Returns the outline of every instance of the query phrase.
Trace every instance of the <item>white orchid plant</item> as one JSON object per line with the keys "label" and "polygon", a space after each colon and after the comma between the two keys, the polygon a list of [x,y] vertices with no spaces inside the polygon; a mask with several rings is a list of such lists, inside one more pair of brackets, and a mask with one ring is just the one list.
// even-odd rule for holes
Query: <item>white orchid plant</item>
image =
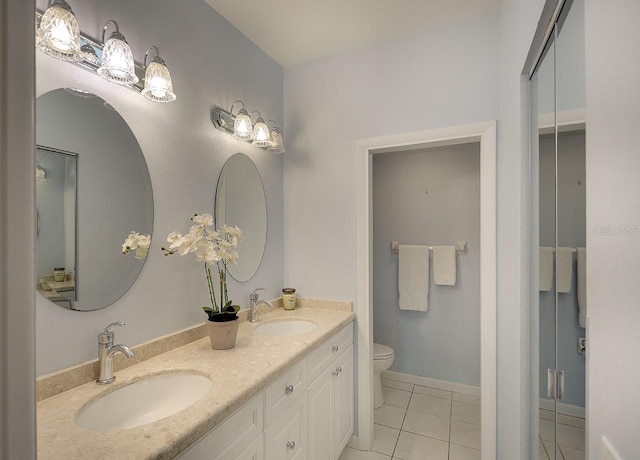
{"label": "white orchid plant", "polygon": [[[173,232],[168,235],[167,240],[171,245],[167,248],[161,248],[166,256],[176,254],[183,255],[194,253],[197,261],[204,262],[204,266],[209,289],[211,305],[202,307],[209,317],[209,321],[220,322],[235,320],[240,307],[236,305],[228,298],[227,283],[227,267],[230,263],[236,265],[239,259],[238,246],[243,238],[242,231],[236,226],[222,225],[218,230],[214,229],[212,215],[206,213],[201,215],[196,214],[190,219],[193,223],[188,234],[183,235],[178,232]],[[213,264],[217,267],[219,286],[219,304],[215,290],[214,281],[210,271]]]}
{"label": "white orchid plant", "polygon": [[142,259],[146,258],[151,241],[150,235],[146,234],[140,234],[132,230],[122,245],[122,254],[127,254],[130,252],[135,251],[135,259]]}

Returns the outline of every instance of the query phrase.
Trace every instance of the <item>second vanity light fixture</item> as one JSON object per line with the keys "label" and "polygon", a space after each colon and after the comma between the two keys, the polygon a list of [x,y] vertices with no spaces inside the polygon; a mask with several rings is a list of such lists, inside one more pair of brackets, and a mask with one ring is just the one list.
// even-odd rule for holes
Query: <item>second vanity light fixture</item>
{"label": "second vanity light fixture", "polygon": [[[266,123],[258,111],[247,112],[244,102],[240,100],[236,100],[232,105],[229,111],[225,110],[218,106],[214,106],[211,110],[211,114],[212,122],[216,128],[230,135],[235,139],[249,142],[254,146],[276,153],[284,153],[285,151],[282,135],[279,130],[275,125],[270,130],[267,124],[273,120],[270,120]],[[233,112],[234,107],[238,103],[242,106],[235,115]],[[254,113],[258,116],[253,124],[251,117]]]}
{"label": "second vanity light fixture", "polygon": [[[133,54],[116,21],[110,19],[103,27],[101,43],[99,43],[81,33],[75,16],[66,0],[49,0],[47,10],[42,14],[36,14],[36,20],[40,22],[36,32],[36,46],[43,52],[55,58],[70,62],[99,75],[107,81],[121,85],[140,93],[148,100],[163,103],[175,101],[176,97],[173,88],[170,74],[156,46],[151,46],[146,52],[143,66],[134,61]],[[110,25],[115,29],[105,41],[105,35]],[[155,54],[147,66],[147,59],[151,50],[155,50]],[[139,81],[144,71],[143,82]]]}

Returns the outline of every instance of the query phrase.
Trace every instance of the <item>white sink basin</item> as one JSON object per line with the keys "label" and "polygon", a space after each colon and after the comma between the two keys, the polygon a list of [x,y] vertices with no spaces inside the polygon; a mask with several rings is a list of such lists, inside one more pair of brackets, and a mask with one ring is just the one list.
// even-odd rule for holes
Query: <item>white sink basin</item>
{"label": "white sink basin", "polygon": [[210,389],[212,382],[204,376],[192,374],[161,374],[131,384],[118,389],[100,398],[86,406],[77,416],[76,423],[82,428],[101,431],[131,428],[147,424],[170,416],[192,405],[201,399]]}
{"label": "white sink basin", "polygon": [[256,334],[267,336],[289,336],[301,334],[309,332],[316,328],[316,324],[311,321],[300,319],[283,319],[281,320],[275,320],[261,324],[256,329]]}

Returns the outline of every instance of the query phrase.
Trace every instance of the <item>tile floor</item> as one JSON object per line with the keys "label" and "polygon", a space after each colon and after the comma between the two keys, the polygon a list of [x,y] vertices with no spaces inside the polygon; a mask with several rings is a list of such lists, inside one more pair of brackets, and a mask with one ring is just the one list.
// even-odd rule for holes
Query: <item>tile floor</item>
{"label": "tile floor", "polygon": [[[558,442],[556,448],[556,460],[585,460],[585,419],[559,414],[557,430]],[[551,460],[554,448],[554,431],[553,412],[540,409],[540,419],[539,460]]]}
{"label": "tile floor", "polygon": [[390,380],[382,379],[385,404],[380,408],[375,410],[374,441],[371,452],[363,452],[347,447],[338,460],[480,460],[480,396],[473,396]]}

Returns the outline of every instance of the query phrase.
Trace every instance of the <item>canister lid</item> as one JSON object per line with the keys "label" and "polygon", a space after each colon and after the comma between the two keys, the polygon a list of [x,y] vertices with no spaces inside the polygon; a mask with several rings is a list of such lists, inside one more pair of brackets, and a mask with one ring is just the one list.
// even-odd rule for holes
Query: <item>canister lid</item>
{"label": "canister lid", "polygon": [[296,289],[294,288],[283,288],[282,291],[283,293],[288,294],[292,294],[296,292]]}

